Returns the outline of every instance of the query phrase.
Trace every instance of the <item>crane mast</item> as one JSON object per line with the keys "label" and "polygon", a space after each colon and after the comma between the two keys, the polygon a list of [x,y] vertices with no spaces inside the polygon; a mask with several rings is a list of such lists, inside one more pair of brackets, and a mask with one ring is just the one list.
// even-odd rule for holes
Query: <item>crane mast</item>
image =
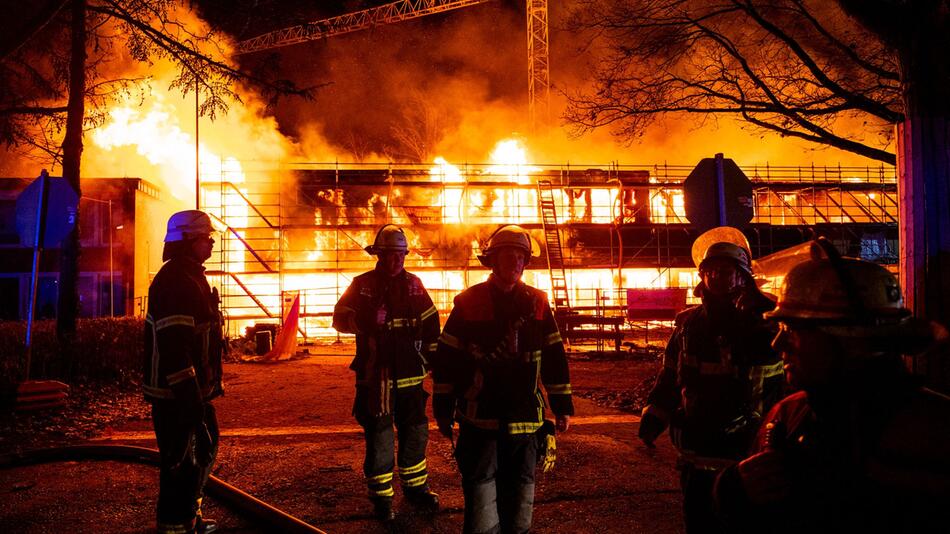
{"label": "crane mast", "polygon": [[527,0],[528,78],[529,117],[532,126],[536,129],[540,122],[547,122],[549,114],[550,80],[548,38],[548,19],[547,0]]}
{"label": "crane mast", "polygon": [[[485,3],[491,0],[402,0],[371,8],[266,33],[238,43],[234,55],[243,55],[354,32],[379,25],[387,24]],[[549,111],[550,81],[548,35],[548,0],[526,0],[527,29],[529,117],[532,127],[536,128],[541,120],[547,122]]]}

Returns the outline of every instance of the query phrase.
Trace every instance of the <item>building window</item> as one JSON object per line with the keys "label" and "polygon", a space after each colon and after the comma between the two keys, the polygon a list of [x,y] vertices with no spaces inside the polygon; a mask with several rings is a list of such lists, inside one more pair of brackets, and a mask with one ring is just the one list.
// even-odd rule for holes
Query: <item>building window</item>
{"label": "building window", "polygon": [[2,199],[0,202],[0,245],[19,244],[20,240],[16,227],[16,201],[12,199]]}

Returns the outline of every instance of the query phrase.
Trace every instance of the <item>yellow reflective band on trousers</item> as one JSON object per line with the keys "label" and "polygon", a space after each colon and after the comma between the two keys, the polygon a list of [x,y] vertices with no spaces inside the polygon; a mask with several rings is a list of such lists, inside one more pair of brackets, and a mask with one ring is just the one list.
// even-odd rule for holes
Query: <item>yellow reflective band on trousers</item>
{"label": "yellow reflective band on trousers", "polygon": [[547,335],[544,341],[544,346],[547,346],[562,342],[562,338],[559,333],[556,331]]}
{"label": "yellow reflective band on trousers", "polygon": [[427,463],[424,458],[422,461],[414,466],[399,469],[400,475],[409,475],[417,473],[422,471],[426,469]]}
{"label": "yellow reflective band on trousers", "polygon": [[431,344],[427,346],[427,348],[430,353],[434,353],[437,351],[438,347],[438,343],[437,342],[435,343],[431,343]]}
{"label": "yellow reflective band on trousers", "polygon": [[405,487],[416,487],[421,486],[425,484],[427,480],[427,474],[425,473],[417,477],[411,478],[402,478],[402,485]]}
{"label": "yellow reflective band on trousers", "polygon": [[392,497],[394,493],[392,485],[393,473],[389,472],[366,478],[366,482],[368,487],[368,492],[371,497]]}
{"label": "yellow reflective band on trousers", "polygon": [[549,394],[572,394],[572,388],[570,383],[565,384],[545,384],[544,386]]}
{"label": "yellow reflective band on trousers", "polygon": [[391,485],[386,488],[381,490],[376,490],[370,489],[369,492],[370,496],[383,497],[392,497],[394,494],[394,490]]}
{"label": "yellow reflective band on trousers", "polygon": [[393,477],[393,473],[389,472],[371,477],[367,477],[367,484],[382,484],[387,483],[392,481]]}

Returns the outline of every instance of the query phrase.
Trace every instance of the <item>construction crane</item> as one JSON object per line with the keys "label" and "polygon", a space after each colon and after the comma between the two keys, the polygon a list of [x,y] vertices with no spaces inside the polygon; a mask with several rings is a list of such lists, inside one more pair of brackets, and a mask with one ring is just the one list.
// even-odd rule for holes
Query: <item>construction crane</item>
{"label": "construction crane", "polygon": [[[380,25],[393,23],[485,3],[492,0],[401,0],[380,6],[270,32],[238,43],[234,55],[243,55],[354,32]],[[537,125],[539,119],[547,119],[550,90],[550,76],[548,54],[548,35],[547,0],[527,0],[528,74],[529,118],[532,125]]]}

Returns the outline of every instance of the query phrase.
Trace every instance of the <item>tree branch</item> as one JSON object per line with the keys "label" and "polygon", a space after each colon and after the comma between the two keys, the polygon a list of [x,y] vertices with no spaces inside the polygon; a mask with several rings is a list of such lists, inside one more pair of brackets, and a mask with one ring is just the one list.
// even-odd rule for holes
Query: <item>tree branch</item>
{"label": "tree branch", "polygon": [[861,109],[890,123],[897,123],[903,119],[902,114],[895,112],[860,94],[849,91],[833,80],[819,67],[815,61],[796,40],[766,19],[748,0],[741,3],[737,0],[732,1],[740,7],[762,28],[785,44],[822,86],[843,99],[852,102],[857,109]]}

